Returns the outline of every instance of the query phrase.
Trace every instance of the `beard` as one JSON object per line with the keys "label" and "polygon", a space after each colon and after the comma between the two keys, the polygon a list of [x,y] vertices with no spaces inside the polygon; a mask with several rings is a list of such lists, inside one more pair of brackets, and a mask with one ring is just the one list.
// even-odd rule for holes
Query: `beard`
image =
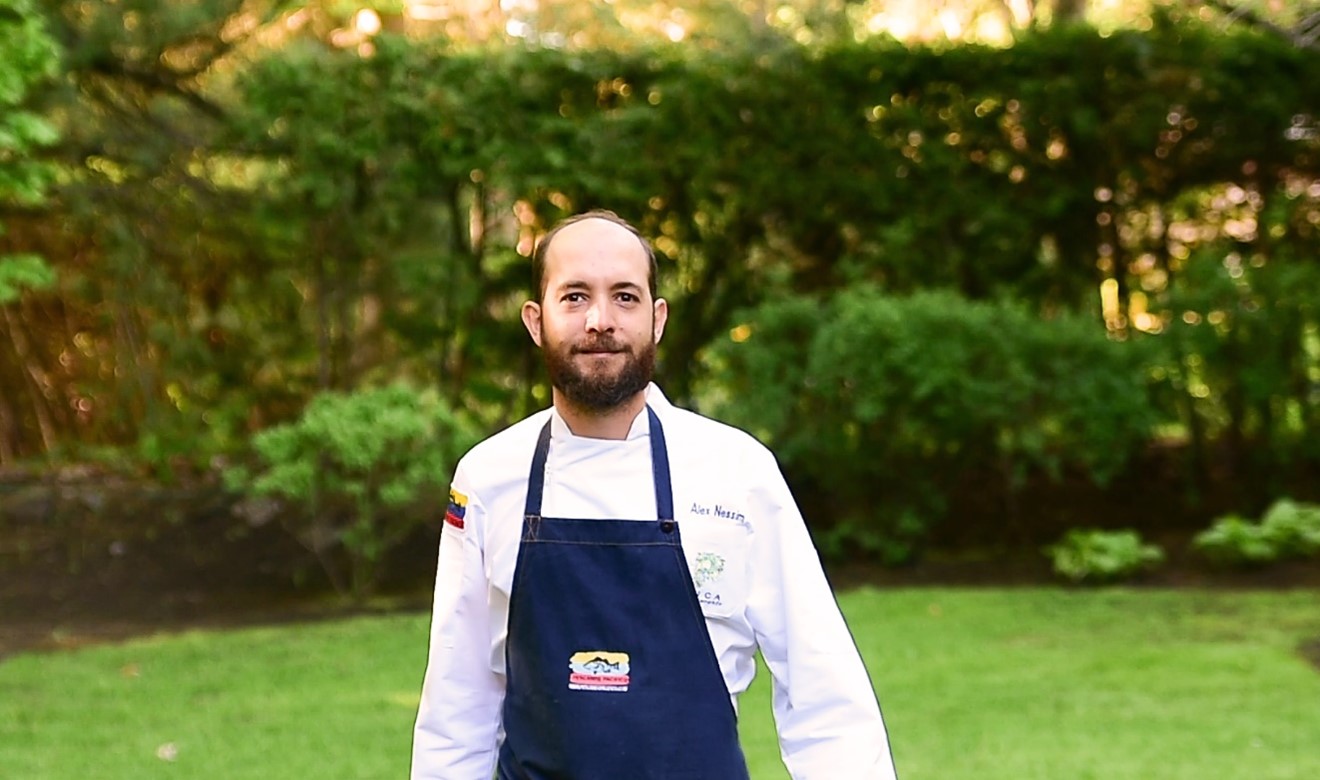
{"label": "beard", "polygon": [[[647,340],[638,349],[606,337],[602,337],[575,345],[545,343],[543,355],[551,384],[571,403],[584,411],[602,413],[617,408],[647,387],[653,376],[656,348],[654,341]],[[624,359],[623,365],[615,370],[605,369],[586,371],[581,369],[577,360],[577,355],[595,351],[608,351],[620,353]]]}

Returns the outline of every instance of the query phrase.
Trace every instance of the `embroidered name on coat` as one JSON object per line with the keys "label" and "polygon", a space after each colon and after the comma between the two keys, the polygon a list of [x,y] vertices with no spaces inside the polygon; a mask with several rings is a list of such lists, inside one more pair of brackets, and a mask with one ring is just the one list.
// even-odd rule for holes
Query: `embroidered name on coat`
{"label": "embroidered name on coat", "polygon": [[692,515],[699,516],[713,516],[735,521],[743,524],[747,523],[745,514],[728,507],[716,503],[713,507],[695,503],[693,503],[689,511]]}

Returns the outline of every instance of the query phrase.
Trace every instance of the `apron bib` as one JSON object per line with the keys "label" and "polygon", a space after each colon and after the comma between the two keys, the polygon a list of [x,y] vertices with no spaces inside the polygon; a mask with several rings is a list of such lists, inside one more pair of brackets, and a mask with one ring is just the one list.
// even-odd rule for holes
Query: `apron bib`
{"label": "apron bib", "polygon": [[734,710],[713,649],[683,552],[674,513],[667,450],[659,418],[647,406],[658,520],[542,518],[541,508],[551,423],[541,431],[530,472],[521,540],[510,597],[506,652],[507,686],[503,709],[504,738],[498,758],[498,780],[747,780],[748,773],[739,743]]}

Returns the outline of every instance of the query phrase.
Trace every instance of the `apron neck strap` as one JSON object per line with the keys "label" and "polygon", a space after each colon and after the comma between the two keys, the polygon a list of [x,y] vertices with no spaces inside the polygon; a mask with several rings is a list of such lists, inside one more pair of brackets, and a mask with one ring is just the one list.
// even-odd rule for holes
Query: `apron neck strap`
{"label": "apron neck strap", "polygon": [[[652,408],[648,404],[646,408],[650,430],[649,437],[657,512],[659,520],[672,520],[674,516],[672,491],[666,442],[660,420]],[[551,436],[551,420],[547,420],[540,433],[530,469],[525,507],[525,517],[540,517],[541,513],[546,467]]]}

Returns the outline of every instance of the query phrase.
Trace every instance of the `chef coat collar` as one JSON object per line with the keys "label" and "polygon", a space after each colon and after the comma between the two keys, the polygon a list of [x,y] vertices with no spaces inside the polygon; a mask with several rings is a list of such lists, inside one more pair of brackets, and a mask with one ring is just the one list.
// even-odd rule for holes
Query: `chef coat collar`
{"label": "chef coat collar", "polygon": [[[654,409],[659,417],[663,418],[667,411],[671,408],[671,404],[657,385],[652,381],[646,388],[646,403]],[[576,437],[571,431],[555,407],[551,406],[551,433],[552,439],[588,438],[590,437]],[[644,407],[634,419],[625,440],[632,440],[649,436],[651,426]]]}

